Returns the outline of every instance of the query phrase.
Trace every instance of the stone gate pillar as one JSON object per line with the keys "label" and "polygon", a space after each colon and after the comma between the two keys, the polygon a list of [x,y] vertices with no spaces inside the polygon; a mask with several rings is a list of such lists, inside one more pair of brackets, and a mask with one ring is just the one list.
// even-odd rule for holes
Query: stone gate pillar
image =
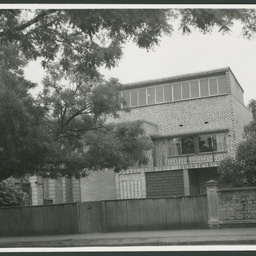
{"label": "stone gate pillar", "polygon": [[208,222],[209,228],[220,228],[219,210],[218,193],[217,194],[218,186],[218,182],[214,180],[209,180],[211,181],[206,182],[207,193],[208,207]]}

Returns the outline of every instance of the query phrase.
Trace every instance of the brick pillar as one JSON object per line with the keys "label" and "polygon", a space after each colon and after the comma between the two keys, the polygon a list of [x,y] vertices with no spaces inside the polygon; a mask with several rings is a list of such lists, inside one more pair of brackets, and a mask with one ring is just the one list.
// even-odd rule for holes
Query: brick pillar
{"label": "brick pillar", "polygon": [[183,173],[184,189],[184,194],[185,196],[189,196],[190,194],[190,190],[189,177],[189,173],[187,169],[183,169]]}
{"label": "brick pillar", "polygon": [[214,180],[209,180],[211,181],[206,182],[207,193],[208,207],[208,222],[209,228],[220,228],[219,210],[218,193],[217,194],[218,186],[218,182]]}
{"label": "brick pillar", "polygon": [[31,176],[29,179],[29,181],[31,185],[30,184],[31,188],[31,196],[32,200],[31,201],[32,205],[38,205],[38,192],[37,185],[38,181],[37,180],[37,176]]}

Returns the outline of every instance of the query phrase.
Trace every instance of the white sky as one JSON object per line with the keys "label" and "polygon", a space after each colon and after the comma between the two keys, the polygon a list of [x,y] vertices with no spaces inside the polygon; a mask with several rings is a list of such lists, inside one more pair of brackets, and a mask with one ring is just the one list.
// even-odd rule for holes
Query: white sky
{"label": "white sky", "polygon": [[[161,78],[196,72],[204,71],[226,67],[230,67],[244,91],[244,98],[246,106],[251,98],[256,99],[256,39],[251,40],[245,39],[240,35],[241,31],[238,25],[232,28],[232,33],[224,35],[216,31],[210,34],[204,35],[198,32],[194,32],[189,35],[181,35],[180,31],[175,30],[171,37],[163,37],[159,46],[155,47],[154,51],[147,52],[145,49],[139,49],[137,46],[130,42],[126,44],[123,50],[124,53],[118,67],[110,70],[101,69],[104,75],[105,73],[106,78],[115,77],[119,79],[121,83],[128,83]],[[31,80],[38,83],[42,80],[43,73],[39,63],[31,63],[26,70],[26,77]]]}

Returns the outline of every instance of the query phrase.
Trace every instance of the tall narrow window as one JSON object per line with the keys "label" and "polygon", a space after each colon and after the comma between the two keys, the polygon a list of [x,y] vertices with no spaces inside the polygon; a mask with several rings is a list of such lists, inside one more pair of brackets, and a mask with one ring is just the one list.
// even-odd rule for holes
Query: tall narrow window
{"label": "tall narrow window", "polygon": [[172,101],[172,85],[165,85],[164,88],[164,100],[165,102]]}
{"label": "tall narrow window", "polygon": [[148,98],[148,104],[155,104],[155,88],[154,87],[152,88],[148,88],[147,90],[148,96],[147,94]]}
{"label": "tall narrow window", "polygon": [[173,84],[173,94],[174,100],[180,100],[181,98],[181,84],[179,83],[175,84]]}
{"label": "tall narrow window", "polygon": [[183,83],[182,84],[182,98],[185,99],[190,98],[190,92],[189,83],[187,82]]}
{"label": "tall narrow window", "polygon": [[190,154],[195,153],[194,139],[195,138],[191,136],[189,137],[185,137],[181,138],[182,150],[182,154]]}
{"label": "tall narrow window", "polygon": [[226,137],[225,133],[217,133],[216,135],[217,151],[226,151]]}
{"label": "tall narrow window", "polygon": [[216,139],[216,134],[204,134],[206,135],[202,135],[198,136],[199,152],[210,152],[215,151],[217,150]]}
{"label": "tall narrow window", "polygon": [[220,94],[227,93],[227,89],[226,78],[225,76],[220,76],[222,77],[218,77],[218,82],[219,92]]}
{"label": "tall narrow window", "polygon": [[209,96],[208,81],[208,79],[202,79],[204,80],[200,80],[200,91],[201,97],[208,96]]}
{"label": "tall narrow window", "polygon": [[158,103],[163,102],[163,87],[156,87],[156,102]]}
{"label": "tall narrow window", "polygon": [[146,88],[142,88],[140,89],[139,90],[139,104],[140,106],[145,105],[146,105]]}
{"label": "tall narrow window", "polygon": [[123,97],[125,101],[124,107],[130,107],[130,91],[123,91]]}
{"label": "tall narrow window", "polygon": [[131,104],[132,108],[133,106],[137,106],[138,104],[138,91],[136,90],[132,90],[131,93]]}
{"label": "tall narrow window", "polygon": [[191,88],[191,98],[198,98],[199,96],[199,85],[198,81],[192,81],[190,82]]}
{"label": "tall narrow window", "polygon": [[218,94],[217,83],[217,79],[215,78],[211,78],[213,79],[209,79],[210,93],[210,95],[214,95]]}
{"label": "tall narrow window", "polygon": [[170,157],[177,156],[182,154],[181,141],[181,139],[179,138],[172,138],[170,141],[168,155]]}

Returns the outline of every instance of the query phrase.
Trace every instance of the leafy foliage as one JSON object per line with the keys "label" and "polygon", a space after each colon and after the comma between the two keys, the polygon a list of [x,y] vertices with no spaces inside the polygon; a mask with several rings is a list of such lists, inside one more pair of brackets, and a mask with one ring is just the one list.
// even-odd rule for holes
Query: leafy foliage
{"label": "leafy foliage", "polygon": [[[203,32],[210,32],[213,27],[218,26],[222,32],[229,31],[234,21],[242,22],[244,35],[249,38],[255,33],[255,9],[234,9],[230,10],[184,9],[175,10],[159,9],[79,9],[70,10],[66,9],[31,10],[13,9],[8,10],[0,9],[0,110],[0,181],[12,175],[19,176],[38,173],[44,176],[55,177],[59,175],[66,175],[80,177],[86,175],[87,169],[96,169],[111,168],[117,171],[127,168],[135,164],[145,164],[147,152],[150,148],[150,139],[144,135],[142,129],[139,124],[132,124],[114,125],[105,123],[110,115],[117,119],[122,101],[119,97],[118,91],[121,85],[114,78],[106,82],[99,71],[101,67],[113,68],[117,65],[122,56],[122,47],[129,39],[140,47],[150,50],[159,42],[163,34],[171,34],[173,28],[169,18],[180,18],[180,29],[185,33],[189,33],[192,28],[198,28]],[[25,80],[23,76],[23,68],[29,61],[40,58],[47,74],[43,82],[45,91],[36,100],[27,92],[35,85]]]}
{"label": "leafy foliage", "polygon": [[256,186],[256,131],[255,127],[256,119],[256,100],[251,100],[248,107],[252,111],[253,115],[253,119],[249,125],[245,126],[244,132],[246,140],[238,144],[236,158],[234,159],[229,158],[223,161],[220,166],[218,170],[220,174],[220,183],[225,186],[237,187],[240,186]]}
{"label": "leafy foliage", "polygon": [[23,200],[23,192],[10,181],[4,181],[0,182],[0,207],[19,206],[22,204]]}

